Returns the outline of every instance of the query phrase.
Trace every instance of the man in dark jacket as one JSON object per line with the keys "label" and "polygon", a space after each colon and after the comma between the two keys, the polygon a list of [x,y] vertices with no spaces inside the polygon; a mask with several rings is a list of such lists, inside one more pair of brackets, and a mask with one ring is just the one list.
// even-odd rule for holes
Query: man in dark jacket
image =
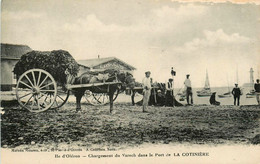
{"label": "man in dark jacket", "polygon": [[256,80],[257,83],[255,83],[254,87],[256,95],[256,100],[257,98],[258,105],[260,105],[260,86],[259,79]]}
{"label": "man in dark jacket", "polygon": [[171,77],[168,82],[165,86],[166,86],[166,94],[165,105],[168,106],[172,106],[173,98],[173,80]]}
{"label": "man in dark jacket", "polygon": [[241,105],[240,104],[239,100],[240,100],[241,91],[239,87],[238,88],[238,84],[235,84],[235,88],[233,88],[232,92],[234,99],[234,105],[236,105],[236,99],[237,101],[237,106]]}

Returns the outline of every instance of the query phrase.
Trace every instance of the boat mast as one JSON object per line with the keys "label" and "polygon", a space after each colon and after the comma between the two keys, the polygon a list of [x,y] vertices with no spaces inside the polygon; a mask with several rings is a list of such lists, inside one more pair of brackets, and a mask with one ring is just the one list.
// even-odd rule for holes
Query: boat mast
{"label": "boat mast", "polygon": [[228,76],[227,77],[228,90],[228,93],[230,93],[230,89]]}
{"label": "boat mast", "polygon": [[259,79],[260,78],[259,73],[259,67],[257,70],[257,78]]}
{"label": "boat mast", "polygon": [[250,68],[250,85],[252,90],[253,88],[254,83],[254,79],[253,72],[254,74],[253,68]]}
{"label": "boat mast", "polygon": [[206,79],[204,88],[206,89],[210,89],[210,85],[208,75],[208,71],[206,69]]}
{"label": "boat mast", "polygon": [[239,84],[238,75],[238,68],[236,68],[236,84]]}

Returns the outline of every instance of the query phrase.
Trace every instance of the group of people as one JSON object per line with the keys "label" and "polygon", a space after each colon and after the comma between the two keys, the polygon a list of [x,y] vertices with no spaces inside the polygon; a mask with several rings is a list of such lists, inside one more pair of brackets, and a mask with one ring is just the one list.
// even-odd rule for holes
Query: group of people
{"label": "group of people", "polygon": [[[240,104],[240,97],[242,94],[241,90],[238,86],[238,84],[235,84],[235,86],[232,91],[231,93],[232,93],[234,100],[234,105],[235,105],[239,106]],[[256,99],[259,106],[260,104],[260,86],[259,79],[257,79],[255,85],[254,83],[254,88]],[[220,105],[220,102],[218,102],[215,100],[215,96],[216,92],[213,92],[210,98],[210,104],[215,105]]]}
{"label": "group of people", "polygon": [[[152,80],[150,77],[151,73],[152,72],[148,71],[146,72],[145,73],[145,77],[144,77],[142,82],[143,90],[143,112],[147,112],[147,108],[149,101],[150,96],[151,94],[152,84]],[[166,93],[165,104],[169,104],[169,102],[173,102],[172,103],[173,108],[175,106],[173,84],[173,78],[170,78],[166,84]],[[193,95],[191,82],[189,73],[188,75],[187,73],[184,83],[186,90],[186,97],[187,105],[192,105],[193,103]],[[231,92],[234,98],[234,105],[240,106],[240,97],[242,94],[241,90],[238,86],[238,84],[235,84],[235,86]],[[254,86],[256,97],[258,103],[260,106],[260,86],[259,79],[257,79],[256,82],[257,82]],[[220,105],[220,102],[216,101],[216,92],[213,92],[211,96],[209,101],[211,105]]]}
{"label": "group of people", "polygon": [[[151,93],[152,85],[152,80],[150,77],[151,73],[152,72],[149,71],[145,72],[145,76],[142,81],[143,91],[143,112],[147,112],[147,105],[148,107],[149,100]],[[170,78],[168,82],[165,87],[166,87],[166,92],[165,105],[170,104],[171,101],[172,103],[173,108],[175,105],[173,82],[173,78]],[[186,96],[188,105],[194,104],[193,103],[192,91],[191,82],[189,78],[190,75],[186,75],[187,78],[186,79],[184,82],[184,83],[186,87]],[[189,97],[190,99],[190,104],[189,101]]]}
{"label": "group of people", "polygon": [[[240,97],[242,94],[241,90],[238,86],[238,84],[235,84],[235,86],[232,91],[231,94],[233,95],[234,99],[234,105],[235,105],[239,106],[240,104]],[[211,105],[220,105],[220,102],[216,101],[216,92],[213,92],[211,96],[210,95],[210,100],[209,100]]]}

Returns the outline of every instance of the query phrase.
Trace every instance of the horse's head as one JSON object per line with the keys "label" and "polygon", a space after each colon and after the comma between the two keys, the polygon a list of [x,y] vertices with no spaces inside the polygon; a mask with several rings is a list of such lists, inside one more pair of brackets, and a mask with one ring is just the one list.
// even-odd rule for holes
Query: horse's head
{"label": "horse's head", "polygon": [[123,83],[123,87],[125,88],[126,87],[134,88],[135,84],[135,79],[134,79],[132,74],[127,72],[125,73],[124,71],[123,73],[119,73],[117,77],[118,80]]}

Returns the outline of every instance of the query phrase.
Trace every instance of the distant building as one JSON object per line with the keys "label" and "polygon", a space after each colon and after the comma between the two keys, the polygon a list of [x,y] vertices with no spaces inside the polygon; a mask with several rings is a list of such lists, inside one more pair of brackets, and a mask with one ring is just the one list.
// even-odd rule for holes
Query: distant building
{"label": "distant building", "polygon": [[14,74],[13,71],[15,65],[18,61],[22,55],[28,52],[32,51],[32,49],[26,45],[22,45],[6,44],[2,44],[1,42],[1,91],[8,91],[12,90],[12,87],[15,86],[16,82],[16,79]]}
{"label": "distant building", "polygon": [[84,60],[80,60],[76,61],[80,64],[80,71],[83,70],[82,66],[90,68],[91,71],[96,71],[94,70],[101,71],[107,69],[117,69],[124,72],[134,73],[132,72],[137,69],[130,65],[115,57],[109,57],[107,58],[100,58]]}
{"label": "distant building", "polygon": [[243,87],[249,88],[253,90],[254,88],[254,73],[253,68],[250,68],[250,72],[249,70],[250,74],[250,82],[249,83],[245,83],[244,82]]}

